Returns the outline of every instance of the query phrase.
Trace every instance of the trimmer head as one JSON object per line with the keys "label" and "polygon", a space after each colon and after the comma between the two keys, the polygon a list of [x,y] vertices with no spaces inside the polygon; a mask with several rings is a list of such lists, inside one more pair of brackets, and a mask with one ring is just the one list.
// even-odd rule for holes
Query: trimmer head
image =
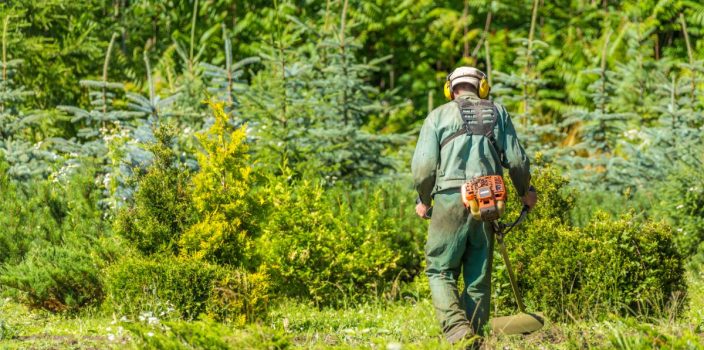
{"label": "trimmer head", "polygon": [[529,334],[539,330],[544,326],[545,319],[542,313],[524,313],[520,313],[515,315],[492,318],[489,323],[492,329],[493,333],[498,334],[512,335],[517,334]]}

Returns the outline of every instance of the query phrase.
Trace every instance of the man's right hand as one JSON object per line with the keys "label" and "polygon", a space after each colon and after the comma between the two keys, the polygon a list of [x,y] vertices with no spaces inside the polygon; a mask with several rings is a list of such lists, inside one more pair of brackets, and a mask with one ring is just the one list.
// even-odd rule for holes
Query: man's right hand
{"label": "man's right hand", "polygon": [[425,219],[429,219],[428,214],[430,207],[426,205],[421,202],[418,202],[416,206],[416,214],[421,218]]}
{"label": "man's right hand", "polygon": [[537,202],[537,194],[534,188],[531,186],[528,192],[522,197],[522,201],[524,205],[528,206],[531,211],[536,204]]}

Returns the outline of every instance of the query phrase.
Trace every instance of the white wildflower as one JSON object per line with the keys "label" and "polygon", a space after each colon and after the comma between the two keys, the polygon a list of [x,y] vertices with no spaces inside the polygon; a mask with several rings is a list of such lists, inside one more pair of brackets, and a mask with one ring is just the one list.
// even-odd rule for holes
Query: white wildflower
{"label": "white wildflower", "polygon": [[112,174],[110,173],[108,173],[103,177],[103,181],[102,182],[104,187],[109,189],[110,187],[111,180]]}
{"label": "white wildflower", "polygon": [[635,129],[631,129],[624,132],[624,137],[630,140],[635,140],[639,138],[640,134],[639,130]]}
{"label": "white wildflower", "polygon": [[394,342],[387,344],[387,350],[401,350],[402,348],[402,344]]}

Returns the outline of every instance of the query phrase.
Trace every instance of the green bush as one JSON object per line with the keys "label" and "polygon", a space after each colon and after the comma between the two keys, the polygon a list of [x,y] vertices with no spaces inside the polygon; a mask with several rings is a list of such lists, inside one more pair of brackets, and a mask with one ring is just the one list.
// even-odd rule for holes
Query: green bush
{"label": "green bush", "polygon": [[412,180],[402,177],[393,179],[365,183],[358,189],[337,188],[331,195],[338,201],[342,198],[344,204],[350,208],[351,215],[347,218],[347,225],[351,227],[358,227],[369,232],[381,232],[380,237],[391,250],[397,253],[396,269],[399,274],[393,277],[406,281],[424,272],[424,248],[428,222],[419,218],[415,215],[415,204],[416,194],[408,185]]}
{"label": "green bush", "polygon": [[691,255],[697,252],[700,245],[704,244],[704,178],[700,167],[684,164],[680,164],[667,178],[653,186],[654,196],[654,202],[649,214],[657,220],[665,219],[675,229],[675,237],[678,248],[684,255]]}
{"label": "green bush", "polygon": [[181,259],[165,255],[148,258],[130,257],[108,268],[106,282],[108,293],[108,306],[120,314],[134,316],[144,312],[149,312],[155,315],[167,315],[173,312],[175,316],[189,320],[196,319],[202,314],[208,314],[219,320],[242,322],[261,316],[266,307],[268,287],[267,279],[260,274],[251,274],[241,271],[228,269],[196,259]]}
{"label": "green bush", "polygon": [[[20,263],[30,248],[31,242],[38,239],[53,242],[59,242],[62,223],[66,216],[66,204],[62,200],[66,193],[59,188],[55,189],[49,184],[41,182],[25,185],[10,181],[1,163],[0,164],[0,210],[4,215],[0,215],[0,263]],[[77,201],[81,198],[72,198]]]}
{"label": "green bush", "polygon": [[204,312],[213,285],[220,275],[220,271],[217,266],[194,260],[182,260],[165,256],[155,256],[154,259],[144,259],[137,257],[125,259],[108,268],[106,280],[109,302],[115,310],[121,314],[134,316],[142,312],[151,312],[155,314],[163,314],[175,311],[182,317],[188,319],[194,319],[200,314]]}
{"label": "green bush", "polygon": [[596,189],[587,193],[581,193],[576,198],[576,204],[572,210],[572,219],[577,226],[586,226],[593,220],[596,213],[608,213],[614,219],[626,214],[633,213],[633,218],[643,223],[647,220],[658,221],[664,220],[672,227],[676,246],[683,255],[689,256],[696,253],[700,245],[704,243],[704,177],[696,165],[681,163],[668,171],[668,175],[662,179],[649,183],[648,187],[639,188],[632,192],[620,193]]}
{"label": "green bush", "polygon": [[93,258],[88,253],[72,247],[55,247],[44,245],[37,245],[31,249],[29,253],[21,263],[5,267],[0,276],[1,285],[23,291],[28,305],[56,312],[75,311],[85,306],[94,305],[102,301],[104,294],[103,288],[100,278],[100,271]]}
{"label": "green bush", "polygon": [[263,272],[249,273],[240,270],[226,270],[214,284],[206,305],[206,311],[208,315],[217,320],[240,325],[262,318],[264,316],[269,299],[269,275]]}
{"label": "green bush", "polygon": [[[319,183],[303,180],[291,185],[280,178],[269,183],[265,196],[270,202],[271,210],[262,226],[262,233],[256,245],[264,264],[272,277],[272,285],[279,286],[282,294],[311,300],[319,305],[336,305],[381,293],[390,289],[393,283],[402,277],[411,277],[419,272],[422,250],[423,223],[413,217],[413,197],[409,190],[402,190],[390,183],[383,183],[357,191],[344,184],[325,190]],[[411,226],[411,220],[415,220],[415,225]]]}
{"label": "green bush", "polygon": [[144,174],[139,174],[133,180],[136,184],[137,189],[131,204],[119,210],[114,224],[115,232],[121,234],[134,243],[139,250],[147,254],[162,252],[178,253],[178,247],[176,243],[181,235],[190,225],[194,219],[188,170],[180,162],[175,152],[172,148],[176,131],[174,127],[169,125],[162,125],[155,131],[156,143],[148,146],[154,157],[153,163]]}
{"label": "green bush", "polygon": [[[596,214],[584,228],[573,227],[563,214],[570,211],[571,194],[563,189],[566,183],[554,169],[548,168],[538,172],[535,182],[540,198],[538,206],[527,221],[508,236],[506,242],[519,282],[519,286],[531,310],[543,310],[551,319],[566,320],[572,317],[598,317],[610,312],[639,314],[661,311],[670,304],[681,300],[685,290],[683,256],[675,249],[673,232],[666,224],[646,221],[637,221],[628,215],[615,220],[604,214]],[[498,254],[494,258],[497,265],[494,284],[497,307],[507,312],[515,307],[503,262]]]}
{"label": "green bush", "polygon": [[85,167],[81,172],[70,177],[65,181],[38,181],[31,183],[13,183],[0,176],[0,185],[3,195],[0,201],[0,209],[4,214],[0,219],[0,286],[19,292],[21,300],[32,306],[56,312],[75,311],[83,307],[99,303],[104,297],[103,286],[99,277],[101,268],[121,253],[120,242],[110,235],[98,206],[99,192],[94,180],[94,173],[91,167]]}

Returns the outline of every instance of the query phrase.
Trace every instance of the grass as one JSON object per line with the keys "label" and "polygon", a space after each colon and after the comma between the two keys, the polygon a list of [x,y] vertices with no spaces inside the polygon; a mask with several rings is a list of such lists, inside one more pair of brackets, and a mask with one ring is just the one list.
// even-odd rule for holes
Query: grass
{"label": "grass", "polygon": [[[193,322],[158,320],[126,320],[118,315],[108,316],[97,311],[90,311],[74,316],[64,316],[29,310],[24,306],[9,299],[0,301],[0,349],[106,349],[141,348],[188,349],[192,348],[273,349],[280,348],[335,349],[367,348],[374,349],[453,349],[443,339],[429,299],[421,297],[417,302],[413,298],[401,301],[378,301],[340,310],[318,308],[295,302],[281,301],[260,324],[238,329],[206,320]],[[495,349],[704,349],[704,274],[690,277],[690,294],[688,310],[676,321],[665,313],[649,318],[628,318],[613,316],[601,321],[579,321],[568,324],[547,324],[543,330],[528,336],[489,336],[486,340],[487,348]]]}

